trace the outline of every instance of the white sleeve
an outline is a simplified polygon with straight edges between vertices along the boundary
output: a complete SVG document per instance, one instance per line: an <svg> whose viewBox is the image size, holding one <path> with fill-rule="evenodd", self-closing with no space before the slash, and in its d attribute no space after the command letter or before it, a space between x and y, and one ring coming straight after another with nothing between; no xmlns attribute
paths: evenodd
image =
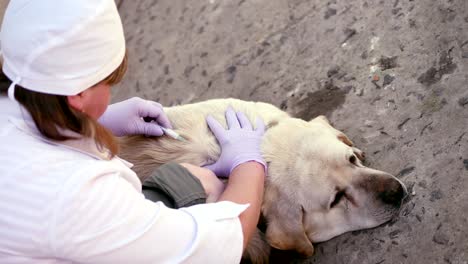
<svg viewBox="0 0 468 264"><path fill-rule="evenodd" d="M51 226L51 247L57 258L83 263L239 263L242 255L243 236L240 222L238 216L249 206L226 202L198 205L177 210L167 208L161 203L154 203L148 200L117 172L111 172L104 170L98 175L91 177L73 191L65 190L65 198L61 197L55 219Z"/></svg>

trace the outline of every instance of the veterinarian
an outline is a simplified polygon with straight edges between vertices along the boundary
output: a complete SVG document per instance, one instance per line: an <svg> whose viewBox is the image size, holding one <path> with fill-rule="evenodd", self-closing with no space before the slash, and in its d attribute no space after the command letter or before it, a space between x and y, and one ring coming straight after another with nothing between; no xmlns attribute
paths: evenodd
<svg viewBox="0 0 468 264"><path fill-rule="evenodd" d="M227 111L228 130L211 118L207 119L208 125L221 144L221 155L218 161L204 168L191 165L167 164L156 170L145 185L148 195L157 201L160 194L173 202L176 209L169 208L161 202L154 202L144 198L141 181L130 168L131 164L117 157L118 143L112 134L119 136L138 134L153 136L163 136L162 126L167 128L171 126L161 106L155 102L134 98L108 106L111 86L119 82L124 74L127 62L122 24L113 0L11 0L6 11L0 36L3 55L3 71L12 82L7 95L0 98L0 263L237 263L258 222L266 167L260 153L260 142L263 135L263 127L260 121L255 130L242 113ZM217 203L204 203L207 192L217 191L221 193ZM219 176L230 176L226 186L220 185L215 173ZM141 121L144 117L153 119L152 124Z"/></svg>

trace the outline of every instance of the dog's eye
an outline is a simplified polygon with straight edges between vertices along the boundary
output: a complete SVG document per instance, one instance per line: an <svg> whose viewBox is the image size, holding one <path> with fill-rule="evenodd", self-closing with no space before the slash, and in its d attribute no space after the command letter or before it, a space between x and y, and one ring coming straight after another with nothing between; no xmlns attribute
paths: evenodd
<svg viewBox="0 0 468 264"><path fill-rule="evenodd" d="M357 160L356 156L355 155L351 155L349 158L349 162L353 164L356 164Z"/></svg>
<svg viewBox="0 0 468 264"><path fill-rule="evenodd" d="M343 191L338 191L335 195L335 197L331 204L330 203L330 208L332 208L336 206L341 200L345 195L345 192Z"/></svg>

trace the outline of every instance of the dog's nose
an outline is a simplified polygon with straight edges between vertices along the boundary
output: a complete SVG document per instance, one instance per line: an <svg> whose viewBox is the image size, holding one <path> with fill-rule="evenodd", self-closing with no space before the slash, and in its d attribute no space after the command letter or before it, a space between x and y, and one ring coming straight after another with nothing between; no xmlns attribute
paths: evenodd
<svg viewBox="0 0 468 264"><path fill-rule="evenodd" d="M379 193L379 197L383 202L387 204L392 205L399 207L401 205L402 201L406 195L407 195L406 190L399 181L393 178L388 178L390 179L385 179L383 183L383 190Z"/></svg>

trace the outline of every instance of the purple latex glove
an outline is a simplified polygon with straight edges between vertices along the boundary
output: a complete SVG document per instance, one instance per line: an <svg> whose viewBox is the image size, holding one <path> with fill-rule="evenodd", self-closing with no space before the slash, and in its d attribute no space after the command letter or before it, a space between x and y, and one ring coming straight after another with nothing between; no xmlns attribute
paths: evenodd
<svg viewBox="0 0 468 264"><path fill-rule="evenodd" d="M160 104L152 101L136 97L133 98L117 103L109 105L106 111L98 120L100 124L112 131L114 135L118 136L133 135L140 134L150 136L160 136L164 134L160 126L168 128L172 128L172 127ZM145 122L150 120L155 122Z"/></svg>
<svg viewBox="0 0 468 264"><path fill-rule="evenodd" d="M260 145L265 129L264 123L261 119L257 119L257 126L256 130L253 130L251 123L242 112L235 113L233 109L229 107L225 114L228 127L226 131L223 126L210 116L206 118L207 124L217 139L221 147L221 154L218 160L214 164L203 166L213 171L217 176L224 177L229 176L233 169L237 166L245 162L251 161L255 161L263 165L266 172L266 165L260 153Z"/></svg>

